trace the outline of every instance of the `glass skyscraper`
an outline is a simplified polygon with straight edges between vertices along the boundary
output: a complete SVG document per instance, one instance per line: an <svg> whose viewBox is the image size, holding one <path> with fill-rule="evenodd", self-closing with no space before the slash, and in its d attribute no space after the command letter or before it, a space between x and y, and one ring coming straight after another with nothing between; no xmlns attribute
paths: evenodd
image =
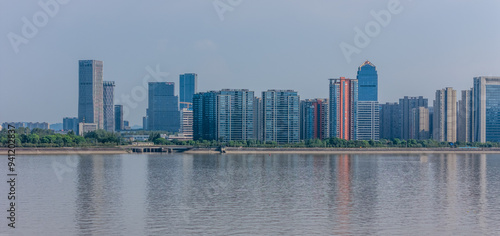
<svg viewBox="0 0 500 236"><path fill-rule="evenodd" d="M188 105L183 102L192 103L193 101L193 97L196 92L197 94L197 74L193 73L187 73L185 74L181 74L179 77L179 92L180 106L181 110L188 107Z"/></svg>
<svg viewBox="0 0 500 236"><path fill-rule="evenodd" d="M149 82L148 101L148 108L147 113L148 121L148 130L153 130L173 132L179 132L180 126L180 116L178 102L178 97L174 95L175 87L173 82Z"/></svg>
<svg viewBox="0 0 500 236"><path fill-rule="evenodd" d="M217 107L218 91L210 91L206 92L196 93L193 97L193 140L218 140L217 131Z"/></svg>
<svg viewBox="0 0 500 236"><path fill-rule="evenodd" d="M123 105L115 105L114 108L114 115L115 123L114 121L115 127L115 131L119 131L124 130L123 110Z"/></svg>
<svg viewBox="0 0 500 236"><path fill-rule="evenodd" d="M95 60L79 60L79 92L78 115L79 122L91 123L95 123L98 129L104 129L103 98L103 62Z"/></svg>
<svg viewBox="0 0 500 236"><path fill-rule="evenodd" d="M376 68L371 62L365 61L362 65L358 67L357 75L359 96L358 94L358 101L378 101L378 76Z"/></svg>
<svg viewBox="0 0 500 236"><path fill-rule="evenodd" d="M474 127L473 134L475 142L500 142L500 77L483 76L474 78L474 85L472 94L473 98L473 105L474 115L473 119Z"/></svg>
<svg viewBox="0 0 500 236"><path fill-rule="evenodd" d="M300 130L300 99L297 92L292 90L270 90L262 92L263 114L263 135L264 141L271 141L279 143L292 143L299 142Z"/></svg>
<svg viewBox="0 0 500 236"><path fill-rule="evenodd" d="M103 113L104 123L103 121L104 126L103 129L109 132L113 132L115 130L114 119L114 92L115 82L113 81L104 81L103 84L103 109L104 115Z"/></svg>

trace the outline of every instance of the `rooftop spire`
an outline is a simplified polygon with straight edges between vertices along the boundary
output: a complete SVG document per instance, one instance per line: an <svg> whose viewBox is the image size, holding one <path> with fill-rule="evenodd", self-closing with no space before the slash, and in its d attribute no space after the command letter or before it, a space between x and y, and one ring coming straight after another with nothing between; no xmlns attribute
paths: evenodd
<svg viewBox="0 0 500 236"><path fill-rule="evenodd" d="M360 67L362 67L366 65L369 65L375 67L370 61L366 60Z"/></svg>

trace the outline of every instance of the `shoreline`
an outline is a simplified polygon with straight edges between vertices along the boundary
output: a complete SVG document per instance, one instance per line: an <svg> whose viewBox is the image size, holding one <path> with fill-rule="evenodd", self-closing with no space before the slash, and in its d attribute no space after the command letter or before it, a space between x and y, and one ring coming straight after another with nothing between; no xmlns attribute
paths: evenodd
<svg viewBox="0 0 500 236"><path fill-rule="evenodd" d="M500 148L255 148L247 147L243 148L231 147L225 147L226 154L423 154L440 153L444 154L451 153L462 153L467 154L471 153L492 154L500 154ZM82 148L65 147L55 148L45 148L23 147L15 148L17 155L88 155L95 154L100 155L123 154L139 154L137 153L131 153L130 148L139 148L134 146L122 146L120 147L106 147L100 148L96 147ZM162 153L166 155L178 153L193 154L220 154L219 150L215 148L194 148L184 151L169 153ZM0 152L7 154L9 149L1 147ZM156 147L173 148L170 146L152 146ZM153 153L139 153L142 154L155 154Z"/></svg>

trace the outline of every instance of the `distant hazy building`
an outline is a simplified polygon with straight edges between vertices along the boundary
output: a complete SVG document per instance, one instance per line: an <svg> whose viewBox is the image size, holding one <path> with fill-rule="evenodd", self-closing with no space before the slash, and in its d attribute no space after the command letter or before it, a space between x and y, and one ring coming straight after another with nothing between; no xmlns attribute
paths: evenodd
<svg viewBox="0 0 500 236"><path fill-rule="evenodd" d="M114 108L114 116L115 120L114 125L115 123L115 131L119 131L124 130L123 110L123 105L115 105Z"/></svg>
<svg viewBox="0 0 500 236"><path fill-rule="evenodd" d="M179 77L179 98L181 103L180 105L180 109L187 108L188 106L183 102L192 103L193 101L193 97L196 92L197 94L197 74L193 73L187 73L185 74L181 74ZM191 107L188 109L192 109Z"/></svg>
<svg viewBox="0 0 500 236"><path fill-rule="evenodd" d="M254 104L253 112L254 110L254 139L259 140L263 140L263 114L262 99L258 97L256 97L255 96L253 106Z"/></svg>
<svg viewBox="0 0 500 236"><path fill-rule="evenodd" d="M114 121L114 92L115 82L113 81L104 81L103 84L103 109L104 115L103 113L104 123L104 130L108 131L109 132L113 132L115 128Z"/></svg>
<svg viewBox="0 0 500 236"><path fill-rule="evenodd" d="M473 100L473 90L462 90L461 100L458 103L458 114L457 137L457 141L466 142L473 142L474 132L473 126L474 124L473 120L474 116L473 109L474 111Z"/></svg>
<svg viewBox="0 0 500 236"><path fill-rule="evenodd" d="M147 116L144 116L142 119L142 124L143 130L147 130Z"/></svg>
<svg viewBox="0 0 500 236"><path fill-rule="evenodd" d="M193 110L187 108L183 108L181 111L181 126L180 133L182 133L185 139L188 140L193 140Z"/></svg>
<svg viewBox="0 0 500 236"><path fill-rule="evenodd" d="M66 131L73 131L76 135L78 132L78 118L76 117L66 117L64 118L63 119L63 130Z"/></svg>
<svg viewBox="0 0 500 236"><path fill-rule="evenodd" d="M329 111L330 115L329 125L330 131L330 137L336 137L348 140L353 140L357 139L355 131L357 130L356 123L357 119L358 85L357 86L358 81L354 79L349 79L341 76L339 79L330 79L330 97L329 101L330 107Z"/></svg>
<svg viewBox="0 0 500 236"><path fill-rule="evenodd" d="M124 125L124 130L130 130L131 128L129 122L130 121L125 120L123 121Z"/></svg>
<svg viewBox="0 0 500 236"><path fill-rule="evenodd" d="M429 122L430 124L429 116L429 112L428 108L423 107L419 107L417 108L413 108L410 117L410 139L419 139L417 140L429 139L430 137Z"/></svg>
<svg viewBox="0 0 500 236"><path fill-rule="evenodd" d="M6 129L8 129L8 125L14 126L16 129L21 127L28 128L31 130L36 129L34 128L45 129L49 129L49 123L45 122L5 122L1 125Z"/></svg>
<svg viewBox="0 0 500 236"><path fill-rule="evenodd" d="M78 135L81 136L83 136L85 133L95 131L98 129L98 125L95 123L86 123L80 122L82 123L79 123L78 131Z"/></svg>
<svg viewBox="0 0 500 236"><path fill-rule="evenodd" d="M457 100L456 91L449 87L436 91L436 97L434 101L433 134L433 139L438 141L455 142L457 137L456 133L457 127Z"/></svg>
<svg viewBox="0 0 500 236"><path fill-rule="evenodd" d="M380 125L380 139L387 139L391 140L397 138L401 138L400 107L398 103L387 103L385 104L381 104L380 119L379 121Z"/></svg>
<svg viewBox="0 0 500 236"><path fill-rule="evenodd" d="M329 138L329 106L328 99L305 99L307 100L302 100L300 105L301 109L301 113L300 117L301 127L300 138L301 140L314 139L324 139Z"/></svg>
<svg viewBox="0 0 500 236"><path fill-rule="evenodd" d="M476 77L474 79L473 96L474 114L473 120L474 124L474 141L479 142L499 142L500 140L500 77L484 76Z"/></svg>
<svg viewBox="0 0 500 236"><path fill-rule="evenodd" d="M423 96L415 97L410 97L406 96L403 98L399 99L400 113L400 118L401 136L400 134L401 139L407 140L410 139L410 132L411 128L410 119L412 111L415 108L421 107L428 108L428 99L421 97Z"/></svg>
<svg viewBox="0 0 500 236"><path fill-rule="evenodd" d="M279 143L292 143L299 142L300 130L300 109L299 107L300 99L297 92L292 90L270 90L262 92L263 114L263 133L264 141L271 141Z"/></svg>
<svg viewBox="0 0 500 236"><path fill-rule="evenodd" d="M147 113L148 121L148 130L164 131L173 132L179 132L180 126L180 115L178 101L178 97L174 93L174 83L170 82L149 82L148 101L148 115Z"/></svg>
<svg viewBox="0 0 500 236"><path fill-rule="evenodd" d="M217 117L218 91L210 91L206 92L196 93L193 98L193 140L218 140L217 127Z"/></svg>
<svg viewBox="0 0 500 236"><path fill-rule="evenodd" d="M79 92L78 115L79 122L88 123L97 123L97 129L104 129L103 95L103 62L95 60L79 60Z"/></svg>
<svg viewBox="0 0 500 236"><path fill-rule="evenodd" d="M61 131L63 128L63 123L53 123L55 124L50 124L49 127L49 129L56 131Z"/></svg>

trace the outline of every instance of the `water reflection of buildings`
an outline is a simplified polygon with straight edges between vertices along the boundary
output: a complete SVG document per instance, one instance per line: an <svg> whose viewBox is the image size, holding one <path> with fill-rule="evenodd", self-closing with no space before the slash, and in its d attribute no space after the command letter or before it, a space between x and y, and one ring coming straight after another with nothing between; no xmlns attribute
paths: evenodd
<svg viewBox="0 0 500 236"><path fill-rule="evenodd" d="M351 167L349 155L339 155L337 158L337 182L336 186L337 198L336 202L337 204L337 214L339 218L337 222L340 225L336 231L341 234L350 232L349 225L350 225L351 203L351 175L350 171Z"/></svg>
<svg viewBox="0 0 500 236"><path fill-rule="evenodd" d="M120 220L118 216L122 215L123 206L122 203L122 159L117 156L97 156L80 156L77 168L77 177L76 220L80 233L85 235L94 234L98 234L97 230L105 229L116 232L120 232L125 226L124 222Z"/></svg>
<svg viewBox="0 0 500 236"><path fill-rule="evenodd" d="M487 221L486 217L488 209L487 208L487 161L486 154L436 154L435 159L437 168L434 171L434 177L432 180L434 192L434 207L437 209L445 209L445 217L441 217L435 221L442 221L442 226L455 227L462 221L475 221L481 230L487 231Z"/></svg>

